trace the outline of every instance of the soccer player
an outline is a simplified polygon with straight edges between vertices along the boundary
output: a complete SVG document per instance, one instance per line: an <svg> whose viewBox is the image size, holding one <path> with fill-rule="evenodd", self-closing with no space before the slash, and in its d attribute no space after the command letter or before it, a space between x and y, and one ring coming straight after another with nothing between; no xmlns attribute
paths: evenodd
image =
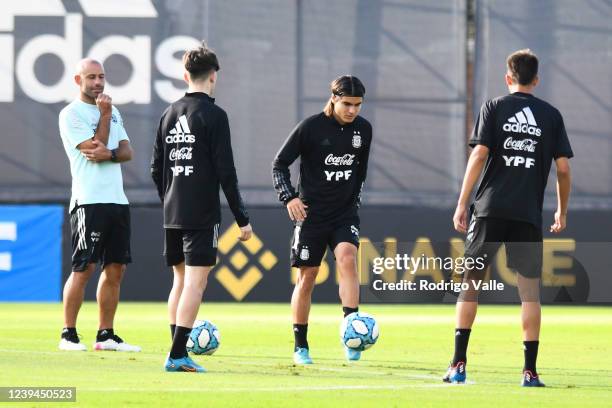
<svg viewBox="0 0 612 408"><path fill-rule="evenodd" d="M165 254L167 265L173 267L174 280L168 301L168 308L171 332L173 338L170 352L165 364L165 371L204 372L204 368L197 364L187 355L186 344L199 309L209 273L216 262L219 224L221 219L219 189L221 185L241 233L239 239L243 241L250 239L252 232L248 216L239 191L231 144L229 124L226 112L214 103L213 95L218 78L219 62L214 52L203 43L200 47L188 51L183 55L184 79L188 85L187 93L167 108L160 119L151 164L151 174L163 204L165 236Z"/></svg>
<svg viewBox="0 0 612 408"><path fill-rule="evenodd" d="M99 326L94 349L139 352L141 347L128 344L114 333L113 325L119 299L120 286L127 264L131 262L130 245L130 218L129 205L123 189L121 163L132 159L132 149L119 112L108 95L103 93L105 85L105 73L101 62L88 58L79 62L74 79L80 90L79 97L66 106L59 114L59 129L64 148L69 159L72 178L72 194L69 208L72 236L72 272L65 284L63 293L64 325L59 346L60 350L85 351L87 346L80 343L76 328L76 321L84 296L85 287L100 261L103 266L97 289L97 298L99 309Z"/></svg>
<svg viewBox="0 0 612 408"><path fill-rule="evenodd" d="M557 183L557 208L550 231L557 234L565 229L570 191L570 171L569 160L573 155L560 112L548 103L534 96L533 92L538 83L538 58L529 49L513 52L507 59L507 69L505 80L510 94L487 101L482 106L469 144L472 148L453 220L456 231L467 234L465 245L465 257L485 257L489 260L494 256L501 244L505 242L508 267L518 271L518 289L521 300L524 353L523 386L544 386L538 376L536 368L541 320L540 285L542 262L542 212L544 193L552 161L556 163ZM456 306L455 353L447 373L443 379L445 382L462 383L466 381L466 353L471 329L477 312L478 294L473 283L484 278L484 271L470 270L464 278L471 288L461 294ZM468 226L468 199L484 168L484 173L471 208L471 219Z"/></svg>
<svg viewBox="0 0 612 408"><path fill-rule="evenodd" d="M291 250L291 265L299 269L291 303L295 344L293 357L296 364L312 364L307 338L308 320L311 303L311 296L320 264L328 246L333 252L340 271L339 293L345 316L358 311L359 299L359 278L356 262L359 240L360 221L358 215L361 190L365 180L372 135L372 128L369 122L359 115L362 105L365 89L361 81L353 76L342 76L331 82L331 95L323 111L302 121L291 133L277 154L273 164L273 182L280 201L285 204L290 218L295 223ZM299 156L301 160L299 193L291 184L289 167ZM348 360L359 360L360 352L345 348Z"/></svg>

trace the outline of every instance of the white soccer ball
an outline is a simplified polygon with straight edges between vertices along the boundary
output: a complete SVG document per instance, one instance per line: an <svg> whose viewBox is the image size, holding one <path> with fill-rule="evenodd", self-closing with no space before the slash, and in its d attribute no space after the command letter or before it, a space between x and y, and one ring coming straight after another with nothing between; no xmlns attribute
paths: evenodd
<svg viewBox="0 0 612 408"><path fill-rule="evenodd" d="M220 332L216 326L212 322L204 320L196 320L187 343L187 351L200 355L211 355L220 347Z"/></svg>
<svg viewBox="0 0 612 408"><path fill-rule="evenodd" d="M378 339L380 334L378 325L374 317L366 313L360 312L356 312L350 314L343 319L340 328L340 335L343 345L355 350L362 351L367 349L374 345Z"/></svg>

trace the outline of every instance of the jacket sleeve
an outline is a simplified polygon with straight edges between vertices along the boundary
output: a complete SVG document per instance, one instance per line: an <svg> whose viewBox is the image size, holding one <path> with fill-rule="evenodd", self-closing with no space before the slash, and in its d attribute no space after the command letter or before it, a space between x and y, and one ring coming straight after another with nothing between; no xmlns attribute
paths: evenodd
<svg viewBox="0 0 612 408"><path fill-rule="evenodd" d="M370 134L368 139L364 145L363 155L360 159L358 168L357 181L356 185L358 190L356 193L356 199L355 204L358 209L361 205L361 197L367 174L369 158L371 147L372 139L371 130L370 126Z"/></svg>
<svg viewBox="0 0 612 408"><path fill-rule="evenodd" d="M300 156L301 150L301 145L303 130L303 126L300 124L294 129L278 152L272 164L272 169L273 185L278 196L279 201L286 205L290 201L299 195L291 184L291 176L289 166Z"/></svg>
<svg viewBox="0 0 612 408"><path fill-rule="evenodd" d="M162 133L162 129L163 117L160 120L157 131L156 138L154 143L152 156L150 168L152 178L155 185L157 189L158 194L162 203L164 200L164 188L163 184L164 158L164 150Z"/></svg>
<svg viewBox="0 0 612 408"><path fill-rule="evenodd" d="M236 171L234 163L229 124L228 118L226 113L222 112L211 129L212 134L211 139L212 144L211 148L213 160L213 165L230 208L239 226L243 227L249 224L249 216L242 199L239 189Z"/></svg>

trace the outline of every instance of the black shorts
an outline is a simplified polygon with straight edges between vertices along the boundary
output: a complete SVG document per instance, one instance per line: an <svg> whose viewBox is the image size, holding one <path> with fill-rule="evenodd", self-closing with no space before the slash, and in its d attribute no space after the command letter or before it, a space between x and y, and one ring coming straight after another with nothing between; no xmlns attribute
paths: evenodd
<svg viewBox="0 0 612 408"><path fill-rule="evenodd" d="M542 231L531 223L504 219L472 217L468 230L465 245L465 257L483 257L485 266L489 264L494 258L502 244L505 244L507 267L514 269L523 276L529 278L540 278L542 271L543 245Z"/></svg>
<svg viewBox="0 0 612 408"><path fill-rule="evenodd" d="M72 270L78 272L86 270L88 264L101 262L103 266L111 263L126 264L131 263L130 236L130 216L129 205L113 204L88 204L75 207L70 214L72 249Z"/></svg>
<svg viewBox="0 0 612 408"><path fill-rule="evenodd" d="M328 246L333 251L338 244L342 242L347 242L359 247L359 217L350 218L326 224L320 224L312 225L307 220L295 224L291 248L291 267L314 266L320 266L323 257Z"/></svg>
<svg viewBox="0 0 612 408"><path fill-rule="evenodd" d="M184 262L189 266L213 266L216 264L218 241L218 232L219 224L215 224L212 228L192 230L174 229L166 229L165 234L164 253L168 266L174 266Z"/></svg>

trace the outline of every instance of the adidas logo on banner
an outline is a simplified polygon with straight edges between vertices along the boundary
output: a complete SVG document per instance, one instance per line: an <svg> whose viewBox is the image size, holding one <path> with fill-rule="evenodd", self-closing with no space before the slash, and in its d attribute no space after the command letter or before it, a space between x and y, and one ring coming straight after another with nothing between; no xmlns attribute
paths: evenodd
<svg viewBox="0 0 612 408"><path fill-rule="evenodd" d="M170 130L169 135L165 138L166 143L195 143L195 136L191 132L185 115L180 116L173 129Z"/></svg>
<svg viewBox="0 0 612 408"><path fill-rule="evenodd" d="M537 127L537 123L536 122L533 114L529 107L525 107L507 120L507 122L503 126L503 130L509 132L530 134L529 135L541 136L541 129Z"/></svg>

